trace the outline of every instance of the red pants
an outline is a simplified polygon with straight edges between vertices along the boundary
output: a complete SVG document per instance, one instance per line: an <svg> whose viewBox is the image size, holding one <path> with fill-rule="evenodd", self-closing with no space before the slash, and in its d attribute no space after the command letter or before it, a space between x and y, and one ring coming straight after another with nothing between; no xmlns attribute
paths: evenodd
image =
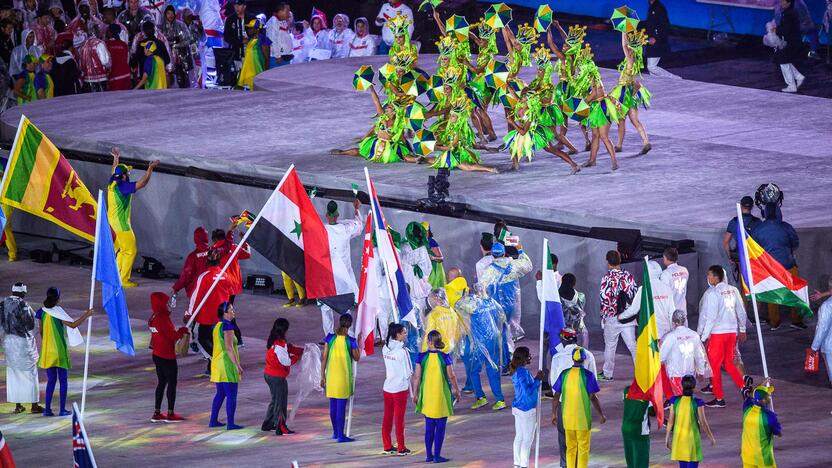
<svg viewBox="0 0 832 468"><path fill-rule="evenodd" d="M398 451L403 451L405 447L404 420L409 393L406 389L405 391L394 393L383 392L384 406L384 413L382 427L382 433L383 449L388 450L392 449L391 431L395 419L397 448Z"/></svg>
<svg viewBox="0 0 832 468"><path fill-rule="evenodd" d="M726 333L724 334L715 334L711 335L708 341L707 351L708 357L713 374L712 379L712 384L715 398L720 400L724 399L724 392L722 382L721 367L726 370L738 389L743 388L743 381L742 376L734 363L734 354L736 346L736 333Z"/></svg>

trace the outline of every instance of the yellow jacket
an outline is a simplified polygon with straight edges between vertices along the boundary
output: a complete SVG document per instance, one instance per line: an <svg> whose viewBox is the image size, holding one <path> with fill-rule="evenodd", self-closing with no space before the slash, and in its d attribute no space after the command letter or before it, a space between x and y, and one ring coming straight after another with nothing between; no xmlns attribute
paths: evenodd
<svg viewBox="0 0 832 468"><path fill-rule="evenodd" d="M463 277L457 277L457 278L445 284L445 289L449 304L451 309L454 309L456 303L462 296L466 294L468 287L467 280Z"/></svg>
<svg viewBox="0 0 832 468"><path fill-rule="evenodd" d="M436 306L426 317L426 336L433 330L439 331L445 346L441 351L450 354L455 350L461 338L461 325L457 314L452 309L442 306ZM426 351L428 346L427 338L422 341L422 352Z"/></svg>

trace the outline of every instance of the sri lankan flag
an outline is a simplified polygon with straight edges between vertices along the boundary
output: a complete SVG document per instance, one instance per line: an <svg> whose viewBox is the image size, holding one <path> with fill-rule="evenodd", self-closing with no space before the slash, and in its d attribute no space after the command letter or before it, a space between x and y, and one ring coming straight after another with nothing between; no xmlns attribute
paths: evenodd
<svg viewBox="0 0 832 468"><path fill-rule="evenodd" d="M66 159L48 138L23 115L21 118L4 175L3 183L0 187L0 203L28 212L52 222L82 237L90 242L94 242L95 235L97 203Z"/></svg>
<svg viewBox="0 0 832 468"><path fill-rule="evenodd" d="M661 364L659 353L659 345L654 306L651 281L648 271L647 256L644 260L641 301L637 321L637 335L634 383L630 387L627 398L639 400L649 400L657 410L656 415L659 428L663 423L663 396L662 380L660 376Z"/></svg>
<svg viewBox="0 0 832 468"><path fill-rule="evenodd" d="M744 294L749 295L753 292L758 300L762 302L797 308L802 315L807 317L813 315L809 306L808 285L806 281L793 274L782 266L778 261L767 252L738 224L737 238L743 243L739 249L741 271ZM748 284L754 284L750 291Z"/></svg>

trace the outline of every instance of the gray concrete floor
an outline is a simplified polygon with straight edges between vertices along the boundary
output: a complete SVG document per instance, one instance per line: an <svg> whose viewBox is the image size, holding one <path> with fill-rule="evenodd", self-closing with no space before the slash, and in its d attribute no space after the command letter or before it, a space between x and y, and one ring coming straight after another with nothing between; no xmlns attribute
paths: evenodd
<svg viewBox="0 0 832 468"><path fill-rule="evenodd" d="M204 368L204 361L192 355L180 360L177 410L188 420L176 426L150 423L155 376L148 348L146 321L149 315L149 292L169 290L170 282L139 279L140 286L127 292L137 355L131 358L114 351L108 338L106 321L100 314L94 318L86 424L99 466L236 466L287 466L296 459L302 467L325 466L367 467L418 466L423 464L422 419L414 413L407 414L407 439L414 456L394 459L380 454L381 388L385 369L378 354L360 361L353 428L357 441L351 444L333 444L329 438L328 402L321 395L313 395L301 408L293 427L299 434L280 438L258 431L268 400L268 389L261 376L264 360L264 340L274 318L285 317L291 321L290 340L297 344L320 341L320 317L315 307L282 309L283 298L244 294L237 299L238 318L247 344L242 350L244 373L238 401L237 421L247 428L233 433L206 427L214 385L194 376ZM808 384L799 375L784 381L779 377L794 365L781 359L784 354L802 354L812 330L767 339L779 339L784 347L769 362L776 389L776 404L784 429L784 438L776 440L776 457L780 467L828 467L829 428L832 390L819 385L826 376L820 375ZM510 411L469 410L473 397L466 395L449 423L444 455L452 459L448 467L510 467L513 421ZM66 466L71 456L70 419L11 414L14 405L0 403L0 425L19 467ZM57 285L63 290L63 306L75 317L87 304L89 269L59 265L42 265L26 262L10 264L0 263L0 288L21 280L28 282L31 303L37 307L47 287ZM616 382L603 385L599 398L609 419L605 425L594 425L590 467L624 467L623 448L620 434L621 392L632 376L632 363L626 354L617 355ZM740 396L729 389L726 409L705 410L719 443L714 447L704 444L705 467L739 467ZM541 466L557 466L556 430L544 424L541 442ZM72 350L73 368L70 372L70 401L79 401L84 349ZM663 445L663 432L657 432L651 439L651 467L675 467ZM749 367L756 367L754 335L741 348ZM600 366L603 361L600 338L594 330L590 346ZM510 380L503 378L503 388L508 402L513 397ZM536 350L536 342L528 339L521 343ZM289 378L291 401L297 388ZM544 400L544 416L548 417L550 401ZM5 387L5 376L0 377L0 395ZM456 365L457 374L464 374L461 364ZM182 313L182 300L175 316ZM527 330L531 337L537 330Z"/></svg>

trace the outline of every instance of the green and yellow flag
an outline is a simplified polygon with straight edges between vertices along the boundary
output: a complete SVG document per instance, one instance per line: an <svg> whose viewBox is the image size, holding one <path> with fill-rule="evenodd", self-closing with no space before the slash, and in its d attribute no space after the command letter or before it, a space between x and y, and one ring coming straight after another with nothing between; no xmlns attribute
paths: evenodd
<svg viewBox="0 0 832 468"><path fill-rule="evenodd" d="M94 243L95 233L97 203L66 159L48 138L23 115L20 122L0 189L0 203L22 210L50 221Z"/></svg>
<svg viewBox="0 0 832 468"><path fill-rule="evenodd" d="M647 256L644 260L640 308L637 318L637 335L634 384L629 387L628 398L639 400L648 400L652 402L655 408L659 409L663 407L663 392L661 374L661 362L659 354L659 344L652 290L651 280L649 273ZM657 409L656 414L659 427L663 422L663 411Z"/></svg>

